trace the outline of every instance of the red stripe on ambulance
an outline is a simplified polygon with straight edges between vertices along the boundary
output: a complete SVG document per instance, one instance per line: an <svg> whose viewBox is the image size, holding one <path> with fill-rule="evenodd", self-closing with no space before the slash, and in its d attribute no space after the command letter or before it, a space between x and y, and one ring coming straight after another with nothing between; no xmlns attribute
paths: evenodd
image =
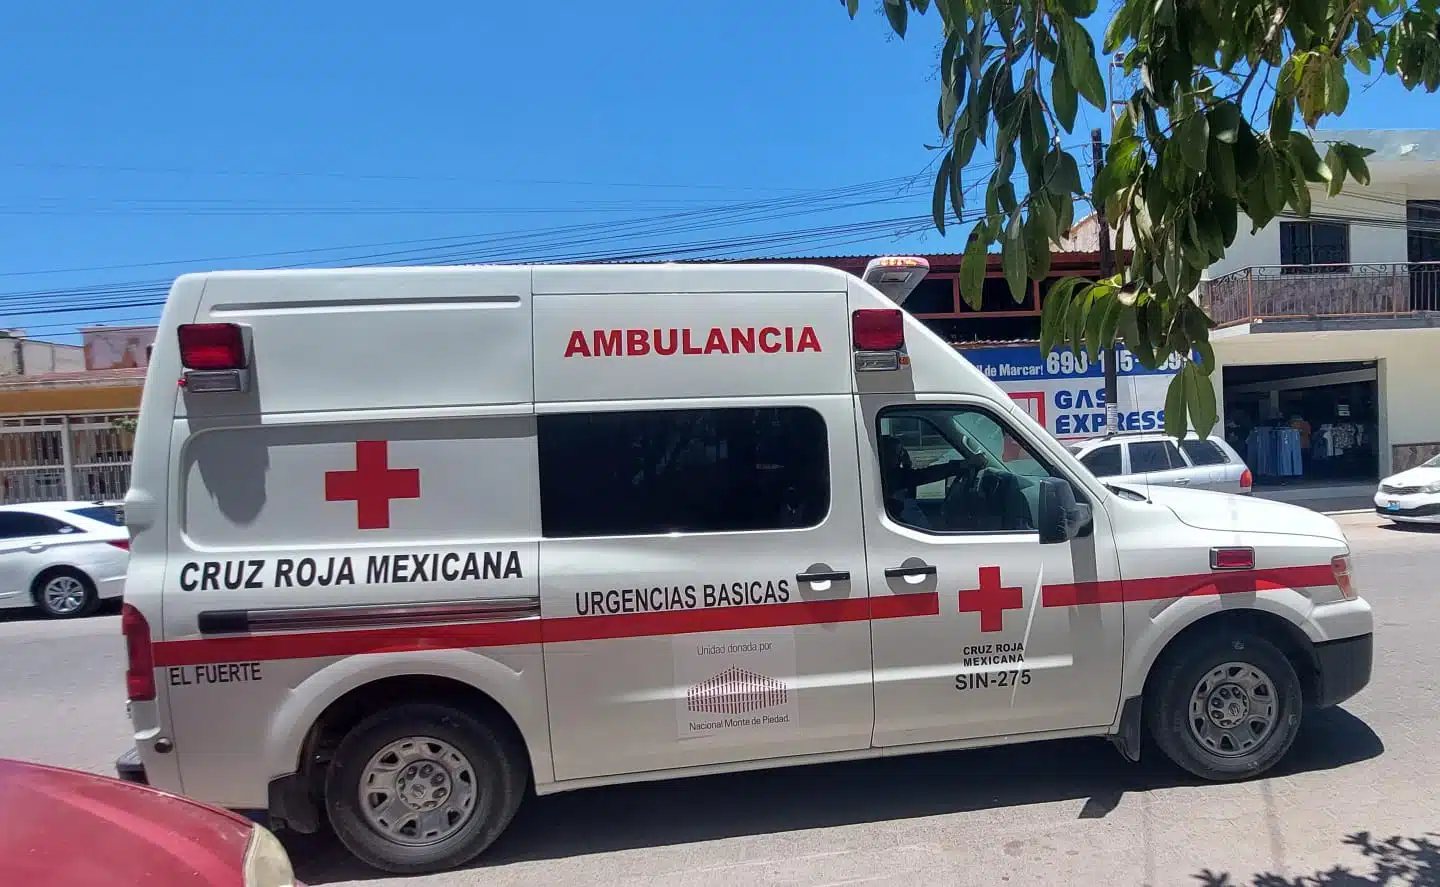
<svg viewBox="0 0 1440 887"><path fill-rule="evenodd" d="M449 649L511 646L541 643L541 621L531 619L495 622L447 624L400 628L265 634L179 640L155 643L153 656L155 667L193 665L245 661L266 661Z"/></svg>
<svg viewBox="0 0 1440 887"><path fill-rule="evenodd" d="M864 621L872 618L869 598L856 598L821 601L802 601L778 604L741 605L616 615L562 617L542 619L544 640L551 643L753 629L842 623Z"/></svg>
<svg viewBox="0 0 1440 887"><path fill-rule="evenodd" d="M388 628L251 635L166 641L154 643L154 665L162 667L246 661L266 661L449 649L459 649L602 640L936 616L941 614L938 591L838 600L716 607L622 615L555 617ZM1241 594L1335 585L1333 570L1328 564L1245 571L1043 586L1040 605L1048 608L1172 599L1189 596ZM974 611L983 624L986 612L978 607Z"/></svg>
<svg viewBox="0 0 1440 887"><path fill-rule="evenodd" d="M1251 593L1297 588L1330 586L1335 584L1334 570L1330 565L1315 565L1220 573L1212 573L1044 586L1042 590L1042 607L1058 607L1127 602L1156 601L1183 597Z"/></svg>

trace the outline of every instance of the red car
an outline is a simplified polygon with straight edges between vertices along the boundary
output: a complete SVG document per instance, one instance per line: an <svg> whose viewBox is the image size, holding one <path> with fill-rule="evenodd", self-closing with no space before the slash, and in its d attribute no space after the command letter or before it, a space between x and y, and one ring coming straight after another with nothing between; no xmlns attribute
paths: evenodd
<svg viewBox="0 0 1440 887"><path fill-rule="evenodd" d="M8 887L251 887L298 887L286 851L268 830L236 814L143 786L93 774L0 758L0 883Z"/></svg>

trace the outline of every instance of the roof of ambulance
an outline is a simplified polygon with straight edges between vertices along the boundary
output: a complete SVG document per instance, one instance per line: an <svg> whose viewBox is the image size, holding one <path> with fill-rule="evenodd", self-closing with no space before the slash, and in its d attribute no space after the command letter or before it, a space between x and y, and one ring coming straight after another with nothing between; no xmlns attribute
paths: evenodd
<svg viewBox="0 0 1440 887"><path fill-rule="evenodd" d="M776 289L785 281L803 279L813 286L824 280L831 287L842 289L857 278L848 272L828 266L798 262L792 263L653 263L591 264L494 264L411 266L370 266L294 269L221 270L187 273L176 278L173 288L190 287L213 281L239 282L283 279L298 282L380 277L497 276L529 273L537 284L553 282L559 286L558 292L573 292L572 285L582 280L635 281L685 278L688 283L711 281L711 285L694 287L691 291L734 289L737 284ZM536 286L536 292L550 292L550 288Z"/></svg>

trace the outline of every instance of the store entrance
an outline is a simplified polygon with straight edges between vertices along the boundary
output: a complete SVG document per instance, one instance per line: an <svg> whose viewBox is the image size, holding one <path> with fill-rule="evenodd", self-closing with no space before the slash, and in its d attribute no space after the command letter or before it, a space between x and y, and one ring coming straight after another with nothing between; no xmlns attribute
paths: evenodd
<svg viewBox="0 0 1440 887"><path fill-rule="evenodd" d="M1223 373L1225 437L1246 461L1254 477L1256 487L1374 482L1379 477L1378 414L1378 375L1375 361L1268 365L1226 366Z"/></svg>

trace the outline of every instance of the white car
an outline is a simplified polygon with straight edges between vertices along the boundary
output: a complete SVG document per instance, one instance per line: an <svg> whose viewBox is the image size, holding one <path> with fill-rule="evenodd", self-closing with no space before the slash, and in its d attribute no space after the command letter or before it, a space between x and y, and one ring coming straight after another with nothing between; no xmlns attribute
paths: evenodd
<svg viewBox="0 0 1440 887"><path fill-rule="evenodd" d="M102 502L46 502L0 506L0 608L35 606L51 618L73 618L92 612L102 600L121 597L129 559L129 534L124 524L122 505Z"/></svg>
<svg viewBox="0 0 1440 887"><path fill-rule="evenodd" d="M1440 454L1420 465L1384 479L1380 483L1374 502L1377 513L1399 523L1440 523Z"/></svg>
<svg viewBox="0 0 1440 887"><path fill-rule="evenodd" d="M1144 486L1154 485L1186 487L1246 495L1253 491L1253 475L1240 455L1219 435L1201 440L1192 432L1179 442L1162 432L1121 434L1079 442L1068 447L1080 462L1099 478L1117 483Z"/></svg>

